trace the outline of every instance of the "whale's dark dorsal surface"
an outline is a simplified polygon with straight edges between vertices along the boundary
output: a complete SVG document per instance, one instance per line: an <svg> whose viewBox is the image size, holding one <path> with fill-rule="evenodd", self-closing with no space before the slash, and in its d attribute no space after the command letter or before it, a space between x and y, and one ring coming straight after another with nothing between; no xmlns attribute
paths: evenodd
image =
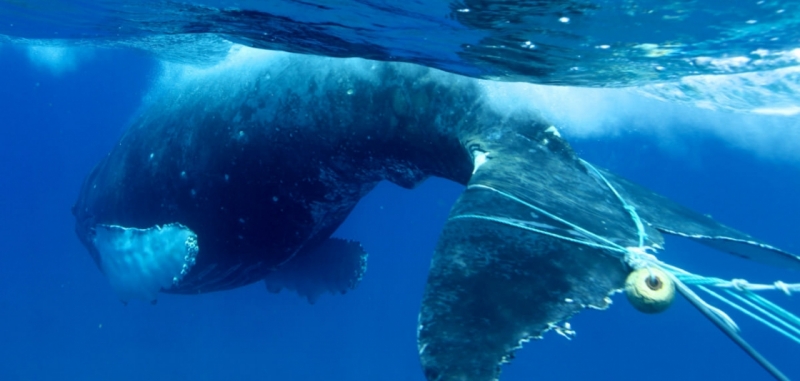
<svg viewBox="0 0 800 381"><path fill-rule="evenodd" d="M271 291L291 289L313 301L323 292L345 292L357 284L366 267L366 254L358 243L328 238L363 196L384 179L411 189L431 175L450 179L468 187L453 208L434 255L419 320L419 354L428 380L495 380L519 344L554 328L568 335L564 320L586 307L606 308L609 294L621 288L635 263L630 257L639 249L663 247L661 231L691 237L736 254L789 267L800 268L798 258L761 243L580 160L555 128L539 117L534 107L509 106L503 85L461 77L413 65L290 55L279 53L259 53L238 64L186 73L153 98L110 154L88 175L74 209L77 233L122 299L154 300L158 293L199 293L228 289L263 280Z"/></svg>

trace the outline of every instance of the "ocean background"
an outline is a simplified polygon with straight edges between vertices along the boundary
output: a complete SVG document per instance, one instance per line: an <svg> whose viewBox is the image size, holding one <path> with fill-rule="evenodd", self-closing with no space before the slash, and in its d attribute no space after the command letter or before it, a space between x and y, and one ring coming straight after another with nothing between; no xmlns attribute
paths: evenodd
<svg viewBox="0 0 800 381"><path fill-rule="evenodd" d="M134 50L83 49L42 51L12 43L0 47L0 380L249 380L424 381L416 350L417 316L431 255L450 207L462 190L461 186L434 178L411 192L385 182L365 198L335 235L360 241L370 254L367 274L358 289L346 295L325 295L314 306L292 293L269 294L261 283L231 291L192 296L161 295L157 305L139 302L122 305L73 232L74 221L70 211L84 176L115 144L160 73L160 62ZM582 157L791 253L800 253L800 138L797 117L765 118L690 109L625 95L627 101L603 106L584 101L588 120L606 122L614 128L581 130L578 121L561 131ZM578 336L569 341L551 331L541 340L529 342L503 370L502 380L767 380L771 377L680 297L670 310L654 317L636 312L619 293L609 311L584 311L570 321ZM693 272L727 279L744 278L754 282L800 282L800 274L749 262L671 236L661 258ZM800 346L741 315L732 313L747 339L791 378L800 378ZM772 291L765 295L796 313L800 313L800 299ZM575 90L573 96L597 96Z"/></svg>

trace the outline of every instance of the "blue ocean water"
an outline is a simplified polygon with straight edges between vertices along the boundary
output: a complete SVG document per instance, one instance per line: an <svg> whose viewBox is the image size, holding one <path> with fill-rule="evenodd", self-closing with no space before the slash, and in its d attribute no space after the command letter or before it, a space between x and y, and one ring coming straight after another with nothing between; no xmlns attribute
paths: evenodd
<svg viewBox="0 0 800 381"><path fill-rule="evenodd" d="M82 49L47 55L19 44L0 45L0 201L3 213L0 225L0 380L244 380L267 379L312 380L423 380L416 348L417 316L431 255L448 212L463 187L434 178L411 192L385 183L365 198L335 236L359 240L370 254L369 270L358 289L344 296L324 296L315 306L292 294L268 294L261 283L232 291L193 296L163 295L156 306L134 302L124 307L73 233L74 219L69 212L85 174L111 149L159 76L161 64L150 54L131 49ZM799 253L798 229L800 174L798 120L793 117L761 117L690 109L612 93L628 101L586 117L597 119L621 114L611 130L581 130L579 118L554 115L572 125L563 132L582 157L608 168L725 223L790 252ZM526 345L503 371L503 381L581 379L628 380L652 377L691 380L769 380L768 375L682 299L663 315L645 316L632 309L618 294L608 311L585 311L570 321L578 335L570 342L552 332ZM797 282L800 275L732 257L673 237L664 255L670 262L701 274L763 282ZM800 377L797 344L733 312L746 338L790 377ZM769 296L795 313L800 312L798 300L773 291ZM649 114L667 119L666 126L642 119ZM693 114L690 118L663 115L675 113ZM575 89L574 96L592 96Z"/></svg>

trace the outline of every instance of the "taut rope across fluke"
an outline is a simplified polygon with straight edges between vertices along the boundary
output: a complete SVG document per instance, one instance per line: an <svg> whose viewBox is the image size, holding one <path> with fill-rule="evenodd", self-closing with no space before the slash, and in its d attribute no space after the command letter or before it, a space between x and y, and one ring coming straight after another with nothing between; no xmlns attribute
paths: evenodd
<svg viewBox="0 0 800 381"><path fill-rule="evenodd" d="M769 284L753 284L742 279L726 280L694 274L683 269L666 263L657 258L658 245L646 245L647 235L644 225L634 206L627 202L601 172L589 163L581 160L582 164L608 187L622 204L635 224L638 240L638 246L625 247L521 199L507 192L490 186L479 184L470 185L467 189L481 189L491 191L531 209L580 233L581 238L564 235L518 219L474 214L463 214L450 217L454 219L476 219L494 222L575 243L605 250L617 256L633 270L626 285L626 294L637 309L647 313L660 312L668 307L676 290L777 380L789 380L786 376L743 339L739 334L739 327L724 311L706 302L689 287L692 286L708 294L790 339L800 345L800 318L754 292L778 289L788 295L800 291L800 284L789 284L779 281ZM710 288L723 289L721 295Z"/></svg>

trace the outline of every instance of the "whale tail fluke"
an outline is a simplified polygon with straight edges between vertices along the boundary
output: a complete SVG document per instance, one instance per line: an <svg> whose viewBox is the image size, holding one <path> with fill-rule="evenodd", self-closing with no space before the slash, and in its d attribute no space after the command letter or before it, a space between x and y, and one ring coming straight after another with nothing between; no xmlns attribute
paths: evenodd
<svg viewBox="0 0 800 381"><path fill-rule="evenodd" d="M721 251L751 260L774 266L796 270L800 270L800 257L759 241L744 233L724 225L709 217L691 210L665 197L607 171L597 168L602 174L620 193L624 199L636 208L637 213L652 227L663 233L688 238Z"/></svg>
<svg viewBox="0 0 800 381"><path fill-rule="evenodd" d="M800 319L752 292L761 289L742 281L730 282L694 274L661 261L657 254L665 247L662 233L683 236L739 256L783 267L800 269L798 257L758 241L742 233L577 158L557 136L504 134L486 140L474 139L475 152L484 154L465 191L453 207L434 253L419 319L418 332L419 354L427 379L433 381L497 381L503 364L509 362L524 342L539 338L550 330L568 338L575 334L567 320L585 308L604 309L611 303L610 296L624 286L626 277L635 269L664 268L681 293L773 376L783 380L781 373L740 337L735 324L721 309L712 307L691 290L689 286L705 291L713 287L725 287L730 301L741 295L749 304L760 304L747 314L759 320L758 311L765 311L780 323L800 329ZM800 290L800 285L777 283L771 287L787 292ZM799 342L797 334L785 330L779 332Z"/></svg>

